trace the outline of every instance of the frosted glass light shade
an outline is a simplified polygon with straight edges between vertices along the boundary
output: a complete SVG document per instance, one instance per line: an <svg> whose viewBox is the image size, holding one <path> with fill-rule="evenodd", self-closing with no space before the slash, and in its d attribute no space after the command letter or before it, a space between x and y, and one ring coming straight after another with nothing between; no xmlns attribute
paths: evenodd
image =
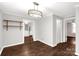
<svg viewBox="0 0 79 59"><path fill-rule="evenodd" d="M42 12L37 10L31 9L29 10L28 11L28 15L35 17L42 17Z"/></svg>

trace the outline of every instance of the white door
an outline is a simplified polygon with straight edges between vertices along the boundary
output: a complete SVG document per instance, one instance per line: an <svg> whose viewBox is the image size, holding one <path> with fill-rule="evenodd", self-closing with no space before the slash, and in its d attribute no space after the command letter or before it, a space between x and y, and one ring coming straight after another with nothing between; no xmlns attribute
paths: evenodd
<svg viewBox="0 0 79 59"><path fill-rule="evenodd" d="M56 22L56 42L57 44L62 42L62 35L63 31L62 24L62 20L61 19L57 19Z"/></svg>

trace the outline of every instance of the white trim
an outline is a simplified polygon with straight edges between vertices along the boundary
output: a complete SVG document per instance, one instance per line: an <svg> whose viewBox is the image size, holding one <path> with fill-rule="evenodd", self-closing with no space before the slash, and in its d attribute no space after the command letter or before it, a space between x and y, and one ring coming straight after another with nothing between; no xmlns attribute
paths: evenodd
<svg viewBox="0 0 79 59"><path fill-rule="evenodd" d="M79 56L79 53L75 52L75 55Z"/></svg>
<svg viewBox="0 0 79 59"><path fill-rule="evenodd" d="M53 47L57 46L57 44L53 44Z"/></svg>
<svg viewBox="0 0 79 59"><path fill-rule="evenodd" d="M51 44L47 44L47 43L41 40L36 40L41 42L52 47L54 47L52 43L52 46Z"/></svg>
<svg viewBox="0 0 79 59"><path fill-rule="evenodd" d="M0 56L4 48L3 46L0 51Z"/></svg>
<svg viewBox="0 0 79 59"><path fill-rule="evenodd" d="M38 39L33 39L33 41L38 41Z"/></svg>
<svg viewBox="0 0 79 59"><path fill-rule="evenodd" d="M16 46L14 45L24 44L24 42L22 42L18 43L9 45L4 45L1 49L0 56L2 52L5 47Z"/></svg>
<svg viewBox="0 0 79 59"><path fill-rule="evenodd" d="M75 7L79 7L79 5L75 5Z"/></svg>
<svg viewBox="0 0 79 59"><path fill-rule="evenodd" d="M17 45L22 44L25 42L21 42L19 43L7 45L4 45L4 47L8 47Z"/></svg>

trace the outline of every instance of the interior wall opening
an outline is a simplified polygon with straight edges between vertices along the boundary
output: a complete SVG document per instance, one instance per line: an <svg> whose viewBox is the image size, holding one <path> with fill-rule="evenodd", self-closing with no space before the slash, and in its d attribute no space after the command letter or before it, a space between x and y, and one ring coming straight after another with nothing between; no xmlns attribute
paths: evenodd
<svg viewBox="0 0 79 59"><path fill-rule="evenodd" d="M33 22L28 20L25 20L24 23L24 42L25 44L27 40L29 42L33 41Z"/></svg>
<svg viewBox="0 0 79 59"><path fill-rule="evenodd" d="M73 47L73 49L67 49L70 50L73 51L71 50L75 51L75 48L76 44L75 46L76 38L76 26L75 19L71 19L73 20L68 20L67 23L67 42L69 47Z"/></svg>

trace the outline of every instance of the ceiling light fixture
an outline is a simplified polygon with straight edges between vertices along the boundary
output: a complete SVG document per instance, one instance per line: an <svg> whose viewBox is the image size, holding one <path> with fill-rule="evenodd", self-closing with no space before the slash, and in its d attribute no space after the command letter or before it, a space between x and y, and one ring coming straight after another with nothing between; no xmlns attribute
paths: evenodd
<svg viewBox="0 0 79 59"><path fill-rule="evenodd" d="M42 17L43 16L41 11L38 10L38 5L40 5L36 2L33 2L34 6L34 9L30 9L28 10L28 14L29 16L38 17Z"/></svg>

